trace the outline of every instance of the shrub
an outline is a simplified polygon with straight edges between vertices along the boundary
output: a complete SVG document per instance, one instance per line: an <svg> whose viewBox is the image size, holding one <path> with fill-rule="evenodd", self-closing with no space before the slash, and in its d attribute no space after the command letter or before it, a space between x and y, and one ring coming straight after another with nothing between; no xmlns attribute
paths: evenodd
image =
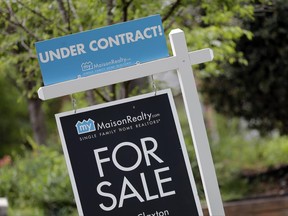
<svg viewBox="0 0 288 216"><path fill-rule="evenodd" d="M41 147L36 150L26 153L25 156L18 156L14 157L13 163L0 169L0 195L8 197L9 203L12 208L22 208L33 207L42 209L48 215L71 215L71 212L75 211L75 204L66 166L65 163L63 154L57 149L49 147Z"/></svg>

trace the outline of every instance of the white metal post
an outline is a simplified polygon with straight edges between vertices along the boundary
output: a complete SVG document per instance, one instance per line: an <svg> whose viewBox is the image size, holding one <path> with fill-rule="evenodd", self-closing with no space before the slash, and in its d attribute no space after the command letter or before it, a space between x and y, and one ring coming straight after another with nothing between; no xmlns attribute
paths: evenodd
<svg viewBox="0 0 288 216"><path fill-rule="evenodd" d="M190 129L192 136L202 181L205 193L208 208L210 215L217 216L221 216L225 215L214 166L210 149L207 135L200 103L198 95L195 81L192 69L187 46L186 43L185 36L182 30L176 29L171 31L169 35L172 47L173 55L178 58L178 73L179 79L184 101L186 111L188 118Z"/></svg>

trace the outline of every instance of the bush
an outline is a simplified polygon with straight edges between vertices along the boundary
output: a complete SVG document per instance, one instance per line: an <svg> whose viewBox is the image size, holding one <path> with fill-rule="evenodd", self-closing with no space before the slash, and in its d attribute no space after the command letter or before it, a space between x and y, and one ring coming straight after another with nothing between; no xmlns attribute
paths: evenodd
<svg viewBox="0 0 288 216"><path fill-rule="evenodd" d="M42 209L44 215L71 215L74 210L75 213L75 203L73 199L73 195L63 154L55 148L41 147L39 149L26 153L24 157L16 156L13 163L0 169L0 195L8 197L10 207L18 209L27 209L31 208L38 209Z"/></svg>

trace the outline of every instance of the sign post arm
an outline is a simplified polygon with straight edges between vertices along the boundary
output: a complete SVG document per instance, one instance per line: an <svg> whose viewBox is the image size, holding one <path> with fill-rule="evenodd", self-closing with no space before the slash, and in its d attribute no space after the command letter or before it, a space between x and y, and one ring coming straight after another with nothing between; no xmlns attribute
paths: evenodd
<svg viewBox="0 0 288 216"><path fill-rule="evenodd" d="M46 100L63 96L79 92L97 88L113 84L135 79L159 73L177 69L177 60L175 56L165 58L133 66L123 68L112 71L107 72L93 75L63 82L55 84L42 87L39 88L38 93L39 99ZM208 59L212 50L209 49L196 50L198 51L189 52L190 62L193 65L202 63L213 59Z"/></svg>
<svg viewBox="0 0 288 216"><path fill-rule="evenodd" d="M171 31L169 35L172 47L173 55L178 58L178 75L183 96L186 111L188 118L190 129L192 136L199 168L204 189L208 208L210 215L224 216L225 215L215 170L209 145L209 143L205 127L202 113L201 106L197 92L196 84L191 66L191 61L189 57L188 49L186 43L185 36L182 30L176 29ZM213 55L210 57L213 58Z"/></svg>

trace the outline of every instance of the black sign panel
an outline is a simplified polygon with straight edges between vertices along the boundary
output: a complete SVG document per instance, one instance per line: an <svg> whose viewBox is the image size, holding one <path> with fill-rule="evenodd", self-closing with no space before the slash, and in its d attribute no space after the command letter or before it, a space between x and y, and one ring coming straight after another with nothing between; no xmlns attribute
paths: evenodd
<svg viewBox="0 0 288 216"><path fill-rule="evenodd" d="M58 127L78 209L80 215L91 216L99 215L104 216L164 216L168 215L177 216L199 215L200 205L185 146L171 92L166 90L159 92L156 96L149 94L126 99L79 110L75 114L71 112L56 115Z"/></svg>

